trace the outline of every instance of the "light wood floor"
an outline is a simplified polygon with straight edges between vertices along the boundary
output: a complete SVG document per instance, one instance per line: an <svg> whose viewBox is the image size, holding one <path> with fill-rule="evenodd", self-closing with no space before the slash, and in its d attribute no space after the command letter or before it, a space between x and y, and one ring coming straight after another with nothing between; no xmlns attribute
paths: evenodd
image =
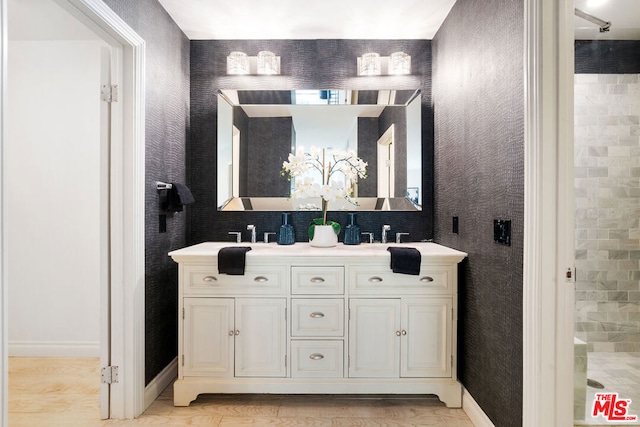
<svg viewBox="0 0 640 427"><path fill-rule="evenodd" d="M115 420L99 421L99 361L95 359L47 358L9 358L9 427L36 426L40 427L57 426L75 426L82 427L122 425L203 426L303 426L307 427L376 426L436 426L469 427L473 426L462 409L448 409L436 397L386 396L317 396L263 395L202 395L188 407L173 407L172 385L168 387L140 418L133 420L121 421Z"/></svg>

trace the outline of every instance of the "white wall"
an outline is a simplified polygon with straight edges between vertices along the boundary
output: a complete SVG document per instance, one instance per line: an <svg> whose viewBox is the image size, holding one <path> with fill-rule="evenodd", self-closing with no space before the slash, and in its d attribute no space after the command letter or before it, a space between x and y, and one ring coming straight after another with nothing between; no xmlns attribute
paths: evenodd
<svg viewBox="0 0 640 427"><path fill-rule="evenodd" d="M38 356L99 356L100 213L100 42L95 40L81 41L9 41L9 81L7 169L9 324L9 355Z"/></svg>

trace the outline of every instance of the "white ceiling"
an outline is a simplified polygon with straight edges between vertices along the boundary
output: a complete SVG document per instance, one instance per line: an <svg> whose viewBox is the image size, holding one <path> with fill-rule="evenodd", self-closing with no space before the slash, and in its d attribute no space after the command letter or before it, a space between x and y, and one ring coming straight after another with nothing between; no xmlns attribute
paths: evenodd
<svg viewBox="0 0 640 427"><path fill-rule="evenodd" d="M432 39L453 6L455 0L325 0L321 2L303 2L299 0L274 0L257 2L212 0L158 0L190 39ZM613 24L610 32L599 33L598 26L580 18L575 17L576 39L640 39L640 0L575 0L575 6Z"/></svg>
<svg viewBox="0 0 640 427"><path fill-rule="evenodd" d="M236 1L222 0L158 0L190 39L432 39L453 6L455 0L326 0L316 2L299 0Z"/></svg>

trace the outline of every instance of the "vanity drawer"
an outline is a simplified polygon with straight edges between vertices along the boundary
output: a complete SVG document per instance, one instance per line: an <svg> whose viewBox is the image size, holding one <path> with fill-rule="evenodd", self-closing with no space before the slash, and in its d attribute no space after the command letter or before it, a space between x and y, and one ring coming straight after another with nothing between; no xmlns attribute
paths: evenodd
<svg viewBox="0 0 640 427"><path fill-rule="evenodd" d="M344 293L344 266L294 266L291 271L292 281L292 294L322 295L333 294L338 294L340 295Z"/></svg>
<svg viewBox="0 0 640 427"><path fill-rule="evenodd" d="M291 345L292 362L291 369L291 377L298 378L340 378L344 376L343 340L292 340Z"/></svg>
<svg viewBox="0 0 640 427"><path fill-rule="evenodd" d="M273 295L286 293L287 279L287 266L270 266L246 267L244 275L235 275L219 274L216 265L209 266L195 265L185 265L182 271L184 295L245 295L250 294Z"/></svg>
<svg viewBox="0 0 640 427"><path fill-rule="evenodd" d="M293 337L344 336L344 299L292 299L291 303L292 307L292 311L291 322L292 320L291 334Z"/></svg>
<svg viewBox="0 0 640 427"><path fill-rule="evenodd" d="M388 268L374 267L362 265L350 267L350 294L385 295L434 295L452 294L452 266L422 266L419 276L394 273Z"/></svg>

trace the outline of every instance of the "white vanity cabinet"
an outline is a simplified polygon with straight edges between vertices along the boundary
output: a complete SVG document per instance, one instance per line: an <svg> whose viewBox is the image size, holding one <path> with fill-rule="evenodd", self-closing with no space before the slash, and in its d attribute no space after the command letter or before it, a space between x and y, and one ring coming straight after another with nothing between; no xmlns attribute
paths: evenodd
<svg viewBox="0 0 640 427"><path fill-rule="evenodd" d="M366 299L354 298L350 300L350 321L349 376L365 378L381 377L386 378L407 378L450 377L453 363L450 340L452 323L454 314L451 308L451 298L403 298L399 299L387 298Z"/></svg>
<svg viewBox="0 0 640 427"><path fill-rule="evenodd" d="M245 274L238 276L218 274L217 251L235 243L210 242L189 247L169 253L179 265L179 291L178 378L174 384L174 405L186 406L202 393L361 394L435 394L450 407L461 406L461 384L457 381L456 360L457 307L457 265L467 254L432 243L411 243L399 245L419 248L422 255L420 275L394 274L389 267L390 255L385 248L394 245L368 244L353 247L340 244L334 248L313 248L304 243L287 246L272 244L251 244L253 249L247 253Z"/></svg>

